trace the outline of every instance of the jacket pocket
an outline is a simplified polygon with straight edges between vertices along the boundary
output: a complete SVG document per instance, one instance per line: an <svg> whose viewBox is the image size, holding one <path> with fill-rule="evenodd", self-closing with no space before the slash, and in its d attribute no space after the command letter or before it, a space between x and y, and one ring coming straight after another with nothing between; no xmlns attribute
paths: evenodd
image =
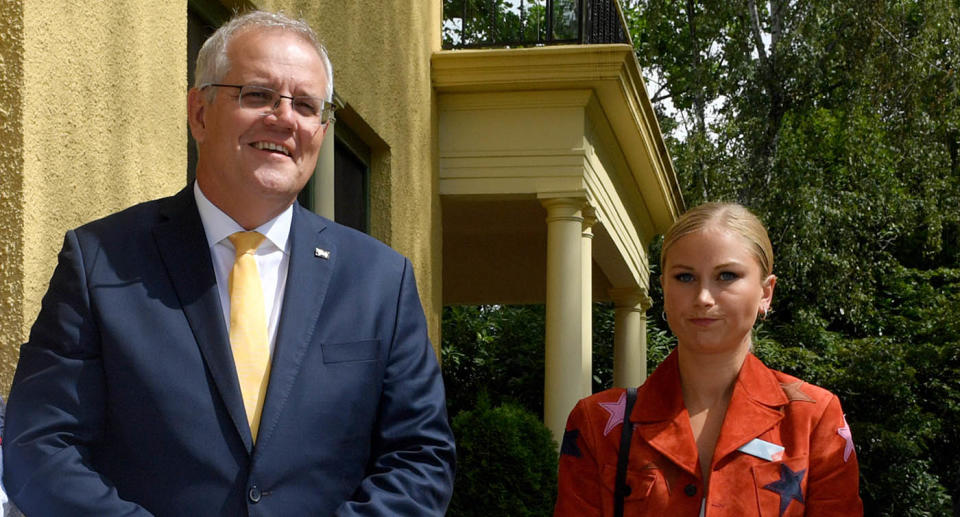
<svg viewBox="0 0 960 517"><path fill-rule="evenodd" d="M624 516L631 516L662 515L659 510L660 506L656 505L655 488L659 481L663 487L663 476L658 468L651 466L646 468L642 467L637 468L628 466L625 479L626 484L629 488L624 499ZM604 464L601 468L600 474L604 490L602 506L604 516L612 516L614 507L614 490L616 475L616 465Z"/></svg>
<svg viewBox="0 0 960 517"><path fill-rule="evenodd" d="M759 514L763 517L780 517L803 516L805 511L805 502L809 461L807 456L798 456L759 464L751 467L754 480Z"/></svg>
<svg viewBox="0 0 960 517"><path fill-rule="evenodd" d="M362 361L371 361L379 358L380 344L380 339L372 339L359 341L340 343L321 343L323 361L325 364Z"/></svg>

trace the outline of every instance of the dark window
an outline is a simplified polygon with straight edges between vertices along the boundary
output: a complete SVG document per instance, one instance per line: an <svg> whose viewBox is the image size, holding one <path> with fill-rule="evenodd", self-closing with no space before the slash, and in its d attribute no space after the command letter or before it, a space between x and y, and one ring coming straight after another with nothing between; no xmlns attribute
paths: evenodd
<svg viewBox="0 0 960 517"><path fill-rule="evenodd" d="M188 88L192 88L194 83L196 58L202 45L211 34L222 24L229 19L231 13L216 0L189 0L187 13L188 17L187 52L187 74ZM195 179L195 169L197 160L196 145L188 127L188 149L187 180L188 184Z"/></svg>
<svg viewBox="0 0 960 517"><path fill-rule="evenodd" d="M369 170L370 154L369 147L342 122L338 120L327 137L334 137L334 221L364 232L369 232ZM314 191L317 187L316 174L297 197L300 204L311 210L316 210L314 203Z"/></svg>
<svg viewBox="0 0 960 517"><path fill-rule="evenodd" d="M365 232L368 232L368 166L343 139L338 139L335 143L334 163L335 177L335 218L337 222Z"/></svg>

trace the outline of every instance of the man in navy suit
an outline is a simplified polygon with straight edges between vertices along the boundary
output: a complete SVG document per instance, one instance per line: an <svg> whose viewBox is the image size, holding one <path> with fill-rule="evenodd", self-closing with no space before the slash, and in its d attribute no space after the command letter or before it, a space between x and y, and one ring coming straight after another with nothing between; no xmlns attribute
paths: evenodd
<svg viewBox="0 0 960 517"><path fill-rule="evenodd" d="M231 20L208 40L198 58L196 86L189 92L189 126L199 146L195 183L174 196L141 204L68 232L40 312L21 354L9 400L4 446L4 483L13 501L29 516L255 515L422 516L443 515L453 487L454 443L446 417L443 388L409 261L376 240L309 213L294 200L311 175L331 115L332 69L312 30L305 23L270 13L256 12ZM234 313L250 299L233 298L232 287L252 255L264 312ZM263 342L233 334L258 319ZM233 235L252 231L260 233L248 253Z"/></svg>

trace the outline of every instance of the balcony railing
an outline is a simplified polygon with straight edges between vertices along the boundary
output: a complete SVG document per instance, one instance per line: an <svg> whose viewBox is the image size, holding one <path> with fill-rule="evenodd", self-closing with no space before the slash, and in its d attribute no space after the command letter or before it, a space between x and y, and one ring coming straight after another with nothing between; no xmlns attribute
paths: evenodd
<svg viewBox="0 0 960 517"><path fill-rule="evenodd" d="M629 43L623 18L616 0L443 0L443 48L516 47L569 44Z"/></svg>

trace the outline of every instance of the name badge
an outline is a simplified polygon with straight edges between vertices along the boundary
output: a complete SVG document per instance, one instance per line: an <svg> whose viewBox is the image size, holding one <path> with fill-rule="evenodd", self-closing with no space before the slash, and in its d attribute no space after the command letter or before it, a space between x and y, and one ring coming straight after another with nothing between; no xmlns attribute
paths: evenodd
<svg viewBox="0 0 960 517"><path fill-rule="evenodd" d="M755 438L737 450L768 461L778 461L782 459L784 448L783 446Z"/></svg>

